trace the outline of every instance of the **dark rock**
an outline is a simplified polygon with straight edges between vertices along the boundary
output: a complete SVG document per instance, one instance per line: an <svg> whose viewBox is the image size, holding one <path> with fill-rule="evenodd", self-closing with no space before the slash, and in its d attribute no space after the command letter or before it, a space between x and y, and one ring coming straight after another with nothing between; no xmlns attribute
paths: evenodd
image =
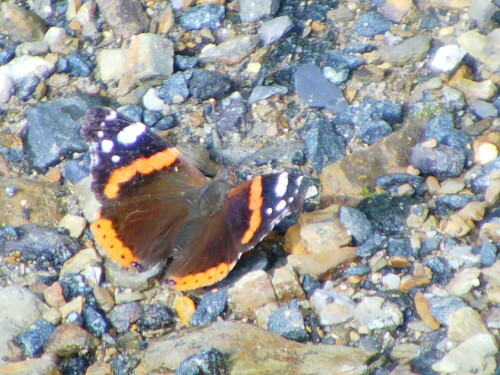
<svg viewBox="0 0 500 375"><path fill-rule="evenodd" d="M387 250L387 254L390 256L394 256L408 258L412 257L417 255L414 249L412 249L411 245L407 239L389 238Z"/></svg>
<svg viewBox="0 0 500 375"><path fill-rule="evenodd" d="M264 22L261 28L260 35L261 40L264 45L270 45L275 43L282 39L293 27L290 17L286 16L281 16Z"/></svg>
<svg viewBox="0 0 500 375"><path fill-rule="evenodd" d="M160 119L154 126L157 130L163 131L171 129L177 126L178 124L176 118L172 115L168 116L165 116Z"/></svg>
<svg viewBox="0 0 500 375"><path fill-rule="evenodd" d="M217 130L221 136L225 135L227 131L234 130L240 121L244 116L246 112L246 108L243 102L243 98L239 92L233 92L230 96L223 99L220 106L216 108L215 112L213 114L213 118L216 124Z"/></svg>
<svg viewBox="0 0 500 375"><path fill-rule="evenodd" d="M117 112L133 121L137 121L138 122L142 121L142 118L143 110L140 106L131 104L127 104L117 108Z"/></svg>
<svg viewBox="0 0 500 375"><path fill-rule="evenodd" d="M198 57L191 56L177 55L177 53L174 57L174 67L176 71L183 71L195 68L199 61Z"/></svg>
<svg viewBox="0 0 500 375"><path fill-rule="evenodd" d="M191 325L196 326L200 326L216 320L219 315L224 311L227 301L228 295L227 289L222 289L215 292L210 292L203 295L203 297L199 303L195 312L192 316L190 320Z"/></svg>
<svg viewBox="0 0 500 375"><path fill-rule="evenodd" d="M136 367L137 363L137 359L128 357L123 355L121 355L116 357L110 361L110 365L113 371L113 375L128 375L132 373L133 373L133 368Z"/></svg>
<svg viewBox="0 0 500 375"><path fill-rule="evenodd" d="M280 6L280 0L239 0L240 12L239 12L242 22L254 22L266 18L275 14L278 10Z"/></svg>
<svg viewBox="0 0 500 375"><path fill-rule="evenodd" d="M363 200L357 207L359 209L364 212L371 223L374 230L388 236L392 236L406 233L407 229L406 224L406 219L410 211L410 207L414 204L420 203L417 199L405 196L391 196L387 194L378 194Z"/></svg>
<svg viewBox="0 0 500 375"><path fill-rule="evenodd" d="M325 108L335 114L345 112L348 107L341 90L335 85L327 80L319 67L311 63L299 66L294 75L296 91L304 104L310 107L319 108Z"/></svg>
<svg viewBox="0 0 500 375"><path fill-rule="evenodd" d="M41 283L48 286L52 285L53 283L57 281L58 277L57 275L37 275L36 280L36 282Z"/></svg>
<svg viewBox="0 0 500 375"><path fill-rule="evenodd" d="M423 257L429 254L433 251L439 248L439 246L443 238L439 236L435 236L428 239L423 242L420 251L422 257Z"/></svg>
<svg viewBox="0 0 500 375"><path fill-rule="evenodd" d="M16 44L11 42L6 41L2 41L1 43L0 41L0 66L7 64L10 61L15 57L16 53L15 54Z"/></svg>
<svg viewBox="0 0 500 375"><path fill-rule="evenodd" d="M25 356L32 358L38 358L43 354L45 346L55 328L54 325L44 320L39 320L34 323L22 333L18 335L13 339L13 343L20 348Z"/></svg>
<svg viewBox="0 0 500 375"><path fill-rule="evenodd" d="M95 336L100 337L108 330L108 324L103 315L95 308L87 304L85 304L83 308L82 315L85 329Z"/></svg>
<svg viewBox="0 0 500 375"><path fill-rule="evenodd" d="M85 357L81 356L73 357L63 359L58 365L61 371L61 375L84 375L89 364L89 360Z"/></svg>
<svg viewBox="0 0 500 375"><path fill-rule="evenodd" d="M437 14L435 9L431 7L430 7L423 11L422 16L420 23L420 28L426 30L430 30L434 28L440 27L440 20Z"/></svg>
<svg viewBox="0 0 500 375"><path fill-rule="evenodd" d="M0 235L0 254L7 256L13 251L19 251L22 255L23 259L28 260L33 260L39 262L48 262L54 266L60 266L80 249L80 245L73 239L66 234L62 234L50 228L40 227L35 224L28 224L23 226L16 228L17 238L7 238Z"/></svg>
<svg viewBox="0 0 500 375"><path fill-rule="evenodd" d="M475 194L483 194L490 185L492 173L496 171L500 170L500 159L498 156L496 159L484 165L482 169L478 171L478 175L476 176L470 181L472 189Z"/></svg>
<svg viewBox="0 0 500 375"><path fill-rule="evenodd" d="M219 28L224 17L225 11L225 7L221 5L200 5L188 9L182 13L178 19L178 21L181 27L189 31L194 30L199 30L206 27L212 30L215 30Z"/></svg>
<svg viewBox="0 0 500 375"><path fill-rule="evenodd" d="M357 247L356 252L357 256L364 258L370 257L378 251L384 249L388 246L388 237L384 236L379 233L375 233L370 237L361 245Z"/></svg>
<svg viewBox="0 0 500 375"><path fill-rule="evenodd" d="M144 110L143 113L143 123L149 127L154 127L155 124L163 118L161 111L148 110Z"/></svg>
<svg viewBox="0 0 500 375"><path fill-rule="evenodd" d="M188 84L190 94L194 97L203 100L211 98L220 99L226 95L231 90L231 82L228 76L219 72L202 69L193 69L190 73L192 74Z"/></svg>
<svg viewBox="0 0 500 375"><path fill-rule="evenodd" d="M315 290L320 288L321 287L321 283L316 279L312 276L308 274L305 274L302 281L302 287L304 290L308 299L312 296Z"/></svg>
<svg viewBox="0 0 500 375"><path fill-rule="evenodd" d="M480 257L481 263L481 265L485 267L489 267L493 265L495 263L497 255L497 247L492 243L486 240L482 244L480 252L481 258Z"/></svg>
<svg viewBox="0 0 500 375"><path fill-rule="evenodd" d="M268 330L289 339L297 341L305 341L309 337L305 329L305 325L301 310L300 309L297 300L292 300L289 304L278 309L269 317L268 326Z"/></svg>
<svg viewBox="0 0 500 375"><path fill-rule="evenodd" d="M104 105L109 104L100 97L93 97L86 95L76 95L69 98L56 100L51 102L38 104L27 112L27 123L22 135L25 149L31 168L43 173L50 167L58 163L62 157L70 154L74 152L85 152L88 148L86 143L79 133L82 118L88 107Z"/></svg>
<svg viewBox="0 0 500 375"><path fill-rule="evenodd" d="M66 317L65 320L68 323L72 323L80 327L83 326L84 322L82 315L75 311L71 311Z"/></svg>
<svg viewBox="0 0 500 375"><path fill-rule="evenodd" d="M105 21L110 25L116 35L120 37L127 38L140 33L146 31L149 26L149 19L142 7L140 1L136 0L117 0L113 1L103 0L96 0L100 12Z"/></svg>
<svg viewBox="0 0 500 375"><path fill-rule="evenodd" d="M72 273L68 273L60 277L59 282L62 286L64 298L68 302L78 296L84 296L86 303L94 307L96 303L92 288L87 283L84 276L80 274Z"/></svg>
<svg viewBox="0 0 500 375"><path fill-rule="evenodd" d="M167 104L180 103L187 99L189 95L188 81L186 79L185 75L181 72L177 72L168 77L156 91L157 96L163 100Z"/></svg>
<svg viewBox="0 0 500 375"><path fill-rule="evenodd" d="M55 71L60 74L61 73L68 73L70 69L69 65L69 61L64 57L61 56L57 61Z"/></svg>
<svg viewBox="0 0 500 375"><path fill-rule="evenodd" d="M343 52L348 53L366 53L371 52L376 49L376 46L375 46L371 44L364 43L360 43L358 44L353 44L349 45L344 48Z"/></svg>
<svg viewBox="0 0 500 375"><path fill-rule="evenodd" d="M367 274L371 271L369 267L367 265L363 264L359 264L348 268L345 272L345 276L347 277L354 276L362 276Z"/></svg>
<svg viewBox="0 0 500 375"><path fill-rule="evenodd" d="M410 163L416 168L420 170L423 175L433 175L440 179L443 179L451 177L456 177L460 175L465 165L465 156L463 152L457 148L441 144L434 148L425 148L422 144L418 144L413 147L410 159Z"/></svg>
<svg viewBox="0 0 500 375"><path fill-rule="evenodd" d="M12 148L7 147L0 145L0 155L1 155L9 162L14 163L18 163L23 161L25 157L25 156L22 150L19 150ZM1 108L0 110L0 116L1 114Z"/></svg>
<svg viewBox="0 0 500 375"><path fill-rule="evenodd" d="M453 212L465 207L468 203L481 200L481 197L472 195L464 194L450 194L439 197L435 200L436 206L435 213L440 217L445 217Z"/></svg>
<svg viewBox="0 0 500 375"><path fill-rule="evenodd" d="M218 349L213 348L211 349L201 351L184 359L176 370L174 375L224 375L228 374L224 356Z"/></svg>
<svg viewBox="0 0 500 375"><path fill-rule="evenodd" d="M40 82L41 80L42 79L33 73L32 73L23 78L21 82L18 85L17 91L17 95L21 100L25 101L29 99L31 97L35 90L37 86Z"/></svg>
<svg viewBox="0 0 500 375"><path fill-rule="evenodd" d="M90 172L90 159L89 152L81 155L77 158L70 160L65 164L62 173L63 177L74 185L76 184L84 178L88 176Z"/></svg>
<svg viewBox="0 0 500 375"><path fill-rule="evenodd" d="M69 76L80 77L89 77L92 73L95 64L90 61L85 57L78 52L74 51L65 57L68 63L69 68L68 73Z"/></svg>
<svg viewBox="0 0 500 375"><path fill-rule="evenodd" d="M340 223L345 226L354 238L357 244L361 244L365 242L372 234L372 227L370 222L367 218L365 214L359 210L355 208L348 207L342 206L340 210Z"/></svg>
<svg viewBox="0 0 500 375"><path fill-rule="evenodd" d="M485 101L479 100L477 100L470 103L470 107L473 113L480 119L489 118L498 116L498 110L495 106L494 104Z"/></svg>
<svg viewBox="0 0 500 375"><path fill-rule="evenodd" d="M341 64L347 67L350 71L354 71L367 62L361 57L351 54L344 50L345 51L335 50L331 50L325 51L325 66L337 66Z"/></svg>
<svg viewBox="0 0 500 375"><path fill-rule="evenodd" d="M417 358L410 361L413 372L422 375L437 375L428 364L435 363L444 356L443 352L436 349L441 342L447 338L446 329L437 329L439 330L432 331L423 336L423 337L419 344L420 352Z"/></svg>
<svg viewBox="0 0 500 375"><path fill-rule="evenodd" d="M140 319L142 313L141 308L139 304L135 302L130 302L117 305L107 314L108 319L111 324L116 328L118 332L122 333L127 331L130 325Z"/></svg>
<svg viewBox="0 0 500 375"><path fill-rule="evenodd" d="M383 34L391 29L392 23L380 14L373 11L368 11L370 12L365 12L360 15L354 26L354 31L360 35L368 37L372 37L378 34Z"/></svg>
<svg viewBox="0 0 500 375"><path fill-rule="evenodd" d="M345 155L345 144L343 138L335 133L333 126L329 121L315 116L311 116L303 127L299 130L299 134L303 141L306 147L306 154L311 161L315 170L319 172L326 166L341 158Z"/></svg>
<svg viewBox="0 0 500 375"><path fill-rule="evenodd" d="M17 194L18 190L15 186L7 186L4 191L5 192L5 196L9 198L12 198Z"/></svg>
<svg viewBox="0 0 500 375"><path fill-rule="evenodd" d="M430 310L432 315L438 322L442 324L446 324L449 314L452 312L467 306L459 297L453 296L433 296L429 298Z"/></svg>
<svg viewBox="0 0 500 375"><path fill-rule="evenodd" d="M159 329L166 328L174 324L174 314L170 308L164 305L160 304L149 304L145 305L141 305L142 313L140 318L137 323L141 330L155 330Z"/></svg>
<svg viewBox="0 0 500 375"><path fill-rule="evenodd" d="M441 257L435 256L425 260L423 264L431 269L433 273L432 278L433 283L438 283L445 286L453 275L453 271L451 267L447 261Z"/></svg>
<svg viewBox="0 0 500 375"><path fill-rule="evenodd" d="M404 184L410 184L413 188L417 188L424 180L424 178L420 176L415 176L408 173L404 173L395 173L387 175L380 176L375 178L375 182L377 186L391 194L397 193L399 187Z"/></svg>

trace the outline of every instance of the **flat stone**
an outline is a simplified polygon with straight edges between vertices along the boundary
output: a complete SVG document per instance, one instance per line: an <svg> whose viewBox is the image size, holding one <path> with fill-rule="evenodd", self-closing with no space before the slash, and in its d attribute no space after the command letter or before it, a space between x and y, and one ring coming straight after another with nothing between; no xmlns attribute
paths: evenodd
<svg viewBox="0 0 500 375"><path fill-rule="evenodd" d="M284 15L270 20L265 21L262 26L260 32L260 37L264 45L270 45L275 43L282 39L292 28L293 24L289 16Z"/></svg>
<svg viewBox="0 0 500 375"><path fill-rule="evenodd" d="M322 289L316 289L310 299L311 307L316 313L320 319L321 325L332 325L346 322L353 318L356 305L349 297L335 292Z"/></svg>
<svg viewBox="0 0 500 375"><path fill-rule="evenodd" d="M211 348L215 348L224 354L231 365L230 374L280 373L278 374L292 373L305 374L312 373L319 375L361 374L367 371L366 361L374 354L366 350L350 348L340 345L302 344L289 340L260 328L251 325L232 322L216 322L202 328L192 329L174 333L155 340L151 340L147 348L142 354L139 366L134 370L138 373L153 373L157 371L174 371L185 358L197 352Z"/></svg>
<svg viewBox="0 0 500 375"><path fill-rule="evenodd" d="M414 7L412 0L386 0L380 9L380 13L385 17L394 22L398 23L402 21L406 14L408 14Z"/></svg>
<svg viewBox="0 0 500 375"><path fill-rule="evenodd" d="M392 24L389 20L378 13L373 11L361 13L358 19L355 24L354 29L359 35L367 37L372 37L378 34L383 34L391 28Z"/></svg>
<svg viewBox="0 0 500 375"><path fill-rule="evenodd" d="M140 1L136 0L96 0L98 7L105 20L111 27L117 35L126 38L139 33L145 31L149 25L149 19L142 8Z"/></svg>
<svg viewBox="0 0 500 375"><path fill-rule="evenodd" d="M475 310L469 307L465 307L454 311L449 314L447 320L448 329L447 334L449 338L458 342L462 342L478 334L490 334L481 317Z"/></svg>
<svg viewBox="0 0 500 375"><path fill-rule="evenodd" d="M268 17L274 15L278 11L280 4L279 0L238 0L240 8L239 14L243 22L254 22Z"/></svg>
<svg viewBox="0 0 500 375"><path fill-rule="evenodd" d="M34 13L29 10L8 2L4 2L1 6L0 11L0 26L7 31L8 35L14 40L22 42L33 41L37 41L42 39L46 31L46 27L43 21Z"/></svg>
<svg viewBox="0 0 500 375"><path fill-rule="evenodd" d="M128 49L102 49L98 52L97 59L97 64L99 71L101 79L105 82L110 82L119 80L126 72L126 61L128 53Z"/></svg>
<svg viewBox="0 0 500 375"><path fill-rule="evenodd" d="M80 327L73 323L64 323L57 327L46 346L46 352L55 354L61 357L68 357L76 354L83 350L92 350L96 349L98 342L96 338Z"/></svg>
<svg viewBox="0 0 500 375"><path fill-rule="evenodd" d="M67 214L60 220L58 226L67 230L68 230L70 236L74 238L79 238L83 232L86 226L87 222L83 217L75 215Z"/></svg>
<svg viewBox="0 0 500 375"><path fill-rule="evenodd" d="M7 363L2 365L0 361L0 373L7 375L15 374L19 375L23 374L36 375L56 375L60 374L58 367L57 361L57 357L53 355L46 355L41 358L35 359L28 359L23 361L11 363Z"/></svg>
<svg viewBox="0 0 500 375"><path fill-rule="evenodd" d="M500 29L496 29L486 36L481 34L475 30L469 30L460 35L457 40L460 46L475 58L485 65L492 71L497 71L500 66Z"/></svg>
<svg viewBox="0 0 500 375"><path fill-rule="evenodd" d="M354 311L354 318L361 326L366 326L368 330L385 329L394 329L403 323L403 315L400 307L393 303L385 300L381 297L365 297L356 307Z"/></svg>
<svg viewBox="0 0 500 375"><path fill-rule="evenodd" d="M199 56L200 60L205 63L214 63L218 62L230 65L234 65L239 63L253 52L259 42L259 38L255 36L242 36L240 37L232 38L223 42L218 45L209 45L205 46Z"/></svg>
<svg viewBox="0 0 500 375"><path fill-rule="evenodd" d="M483 100L487 101L491 100L497 95L498 89L491 79L489 79L478 82L473 81L465 78L456 78L450 82L454 87L462 92L467 98L475 100Z"/></svg>
<svg viewBox="0 0 500 375"><path fill-rule="evenodd" d="M200 30L206 27L211 30L215 30L220 27L225 14L225 8L223 5L208 4L204 5L200 5L189 8L181 14L178 20L180 26L189 31L194 30Z"/></svg>
<svg viewBox="0 0 500 375"><path fill-rule="evenodd" d="M381 57L386 61L398 66L409 65L422 60L426 57L430 47L431 38L426 35L417 35L417 36L404 40L403 42L395 46L389 46L381 48L380 51Z"/></svg>
<svg viewBox="0 0 500 375"><path fill-rule="evenodd" d="M15 58L5 65L0 67L0 71L4 73L13 81L18 84L31 75L41 78L47 78L55 71L55 63L39 56L32 56L24 55Z"/></svg>
<svg viewBox="0 0 500 375"><path fill-rule="evenodd" d="M439 72L450 72L457 68L460 63L465 55L466 51L457 45L445 45L447 46L440 47L435 54L430 63L430 67L435 70Z"/></svg>
<svg viewBox="0 0 500 375"><path fill-rule="evenodd" d="M478 268L465 268L455 274L454 278L449 282L446 288L451 295L455 295L460 296L468 293L471 289L480 285L479 276L481 272Z"/></svg>
<svg viewBox="0 0 500 375"><path fill-rule="evenodd" d="M297 275L294 271L291 265L288 262L285 266L275 269L271 282L272 282L277 299L282 302L288 302L293 299L304 300L306 296L304 291L298 279Z"/></svg>

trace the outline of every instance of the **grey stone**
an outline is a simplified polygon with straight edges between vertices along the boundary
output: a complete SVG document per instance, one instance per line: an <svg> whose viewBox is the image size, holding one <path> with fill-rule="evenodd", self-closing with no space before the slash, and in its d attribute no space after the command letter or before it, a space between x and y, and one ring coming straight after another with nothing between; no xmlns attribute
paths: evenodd
<svg viewBox="0 0 500 375"><path fill-rule="evenodd" d="M261 28L260 37L264 45L270 45L275 43L284 37L292 28L293 24L289 16L284 15L264 22Z"/></svg>
<svg viewBox="0 0 500 375"><path fill-rule="evenodd" d="M273 15L277 12L280 5L280 0L239 0L240 10L240 17L243 22L254 22L259 20Z"/></svg>

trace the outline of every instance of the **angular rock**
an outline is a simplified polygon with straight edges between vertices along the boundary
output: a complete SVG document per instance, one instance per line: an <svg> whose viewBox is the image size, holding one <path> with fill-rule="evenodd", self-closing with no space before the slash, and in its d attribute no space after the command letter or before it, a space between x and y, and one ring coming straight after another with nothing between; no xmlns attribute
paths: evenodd
<svg viewBox="0 0 500 375"><path fill-rule="evenodd" d="M175 371L175 375L209 374L226 375L228 373L225 361L226 359L224 355L218 349L210 348L212 349L203 350L190 356L183 360Z"/></svg>
<svg viewBox="0 0 500 375"><path fill-rule="evenodd" d="M282 39L292 28L293 24L289 16L284 15L264 22L261 28L260 34L260 38L264 45L270 45L275 43Z"/></svg>
<svg viewBox="0 0 500 375"><path fill-rule="evenodd" d="M98 340L86 331L73 323L64 323L58 326L52 335L46 346L46 352L53 353L61 357L68 357L76 354L83 350L94 350L98 344Z"/></svg>
<svg viewBox="0 0 500 375"><path fill-rule="evenodd" d="M119 36L126 38L145 31L149 25L149 20L141 5L140 1L136 0L97 0L97 4L101 13L106 21L115 32Z"/></svg>
<svg viewBox="0 0 500 375"><path fill-rule="evenodd" d="M353 318L356 305L350 298L345 295L322 289L316 289L310 298L311 308L315 311L323 325L332 325L346 322Z"/></svg>
<svg viewBox="0 0 500 375"><path fill-rule="evenodd" d="M361 14L356 22L354 27L354 31L360 35L368 37L372 37L378 34L383 34L391 28L392 24L391 22L380 14L373 11L361 13Z"/></svg>
<svg viewBox="0 0 500 375"><path fill-rule="evenodd" d="M42 39L46 31L46 27L42 19L39 18L35 13L9 2L3 2L0 9L0 27L8 32L8 35L14 40L22 42L33 41L38 41Z"/></svg>
<svg viewBox="0 0 500 375"><path fill-rule="evenodd" d="M259 38L255 36L242 36L240 37L232 38L223 42L218 45L208 45L204 47L199 57L202 62L207 63L216 63L218 62L229 65L234 65L239 63L254 51L259 41Z"/></svg>
<svg viewBox="0 0 500 375"><path fill-rule="evenodd" d="M385 47L380 50L380 54L384 60L398 66L410 65L419 61L425 58L430 47L431 38L426 35L419 35L405 40L401 43L395 46L391 46Z"/></svg>
<svg viewBox="0 0 500 375"><path fill-rule="evenodd" d="M178 19L180 26L189 31L194 30L199 30L206 27L212 30L215 30L219 28L224 17L225 11L225 6L208 4L209 5L201 5L190 8L183 12Z"/></svg>
<svg viewBox="0 0 500 375"><path fill-rule="evenodd" d="M220 99L226 95L231 90L231 82L228 76L219 72L202 69L194 69L190 71L192 74L188 84L190 94L194 97L203 100L211 98Z"/></svg>
<svg viewBox="0 0 500 375"><path fill-rule="evenodd" d="M439 145L435 148L429 148L425 147L421 144L417 144L412 150L411 159L411 164L416 168L420 170L423 175L433 175L442 179L452 177L458 177L461 173L464 167L465 159L463 152L453 147L445 145Z"/></svg>
<svg viewBox="0 0 500 375"><path fill-rule="evenodd" d="M194 326L201 326L206 324L217 319L217 318L225 309L228 297L228 293L227 289L223 289L218 291L206 293L198 304L195 312L190 319L190 323Z"/></svg>
<svg viewBox="0 0 500 375"><path fill-rule="evenodd" d="M365 297L356 307L354 310L354 317L360 325L366 326L368 330L385 329L394 329L403 323L403 315L400 307L393 303L385 300L381 297Z"/></svg>
<svg viewBox="0 0 500 375"><path fill-rule="evenodd" d="M272 332L280 335L288 339L296 341L303 341L307 340L309 336L306 331L303 316L298 304L297 300L292 300L289 304L278 309L270 317L268 323L268 330Z"/></svg>
<svg viewBox="0 0 500 375"><path fill-rule="evenodd" d="M280 5L280 0L238 0L240 8L240 17L243 22L254 22L265 18L273 15L277 12Z"/></svg>

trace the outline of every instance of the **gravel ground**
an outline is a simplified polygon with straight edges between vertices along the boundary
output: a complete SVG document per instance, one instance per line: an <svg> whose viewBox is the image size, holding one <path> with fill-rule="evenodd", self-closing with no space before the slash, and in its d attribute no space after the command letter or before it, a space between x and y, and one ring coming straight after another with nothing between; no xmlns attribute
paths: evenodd
<svg viewBox="0 0 500 375"><path fill-rule="evenodd" d="M392 374L499 374L500 284L500 157L500 2L496 0L445 0L309 1L245 0L181 1L103 0L75 1L18 0L0 4L0 374ZM305 203L304 212L285 219L259 246L244 255L227 278L212 287L183 294L159 283L160 266L138 273L121 269L96 248L89 226L98 204L90 191L88 146L80 134L81 120L88 107L109 106L168 138L208 176L214 176L223 168L235 165L239 181L273 171L299 172L310 178L321 194Z"/></svg>

